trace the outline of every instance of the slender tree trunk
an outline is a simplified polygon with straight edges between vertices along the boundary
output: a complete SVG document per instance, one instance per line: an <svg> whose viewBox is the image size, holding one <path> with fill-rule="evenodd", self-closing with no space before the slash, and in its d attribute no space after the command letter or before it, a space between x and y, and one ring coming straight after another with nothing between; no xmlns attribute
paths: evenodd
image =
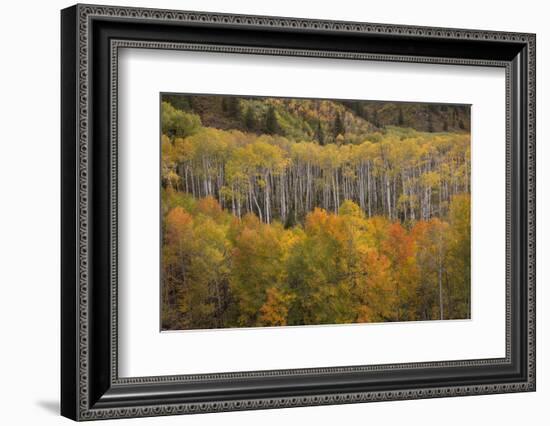
<svg viewBox="0 0 550 426"><path fill-rule="evenodd" d="M390 220L394 219L393 218L392 213L391 199L391 195L390 182L387 173L386 174L385 178L386 182L386 189L387 203L388 215Z"/></svg>
<svg viewBox="0 0 550 426"><path fill-rule="evenodd" d="M368 199L368 216L372 218L372 194L371 177L370 164L370 160L367 164L367 185L368 191L367 195Z"/></svg>

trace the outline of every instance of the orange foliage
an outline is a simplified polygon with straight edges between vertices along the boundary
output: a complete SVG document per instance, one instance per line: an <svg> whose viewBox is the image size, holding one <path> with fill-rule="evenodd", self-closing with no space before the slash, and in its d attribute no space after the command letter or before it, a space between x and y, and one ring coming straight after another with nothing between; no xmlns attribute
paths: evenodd
<svg viewBox="0 0 550 426"><path fill-rule="evenodd" d="M178 242L192 231L193 217L181 207L176 207L170 211L166 217L165 221L166 225L166 240L168 244L177 244Z"/></svg>
<svg viewBox="0 0 550 426"><path fill-rule="evenodd" d="M219 203L215 198L211 196L207 196L207 197L200 199L197 204L196 208L198 213L200 213L210 217L216 221L219 221L223 214L222 208Z"/></svg>
<svg viewBox="0 0 550 426"><path fill-rule="evenodd" d="M348 200L344 201L336 215L318 207L305 216L303 229L299 224L287 229L279 222L263 223L254 213L247 213L240 219L221 207L214 197L207 197L191 202L169 190L164 200L173 205L166 208L163 254L163 278L167 288L163 318L175 327L189 328L279 326L288 325L423 320L445 318L467 318L469 314L469 200L464 197L454 197L450 209L452 214L450 223L437 218L415 222L408 228L400 222L377 216L368 219L357 204Z"/></svg>

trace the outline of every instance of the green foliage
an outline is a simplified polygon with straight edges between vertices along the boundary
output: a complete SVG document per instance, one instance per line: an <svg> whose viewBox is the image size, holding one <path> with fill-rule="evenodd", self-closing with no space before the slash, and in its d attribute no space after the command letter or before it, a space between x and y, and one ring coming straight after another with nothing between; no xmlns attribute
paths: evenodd
<svg viewBox="0 0 550 426"><path fill-rule="evenodd" d="M279 134L295 140L317 141L331 143L340 134L344 134L346 143L360 143L371 133L396 125L401 127L406 126L421 132L467 132L470 128L470 113L469 106L367 101L345 101L269 98L252 98L232 96L163 95L162 99L177 109L187 112L192 111L199 115L204 126L227 130L234 129L246 131L247 108L251 107L257 126L254 130L260 133ZM278 129L274 130L267 118L269 109L273 110L277 119ZM325 123L323 130L327 141L320 140L317 136L319 122Z"/></svg>
<svg viewBox="0 0 550 426"><path fill-rule="evenodd" d="M267 112L266 117L265 132L268 134L275 134L279 132L279 127L274 106L269 106Z"/></svg>
<svg viewBox="0 0 550 426"><path fill-rule="evenodd" d="M256 121L254 113L252 110L252 108L248 107L246 111L244 121L245 119L245 125L247 129L248 130L253 131L256 127Z"/></svg>
<svg viewBox="0 0 550 426"><path fill-rule="evenodd" d="M182 111L175 108L168 102L162 102L161 113L162 133L172 137L184 137L192 135L198 131L201 126L200 116Z"/></svg>
<svg viewBox="0 0 550 426"><path fill-rule="evenodd" d="M234 117L238 117L240 113L241 109L240 108L240 103L239 98L235 97L224 97L224 99L227 99L227 112L230 116Z"/></svg>
<svg viewBox="0 0 550 426"><path fill-rule="evenodd" d="M320 119L317 124L317 127L315 136L316 142L317 140L320 145L324 145L325 143L325 135L321 121Z"/></svg>
<svg viewBox="0 0 550 426"><path fill-rule="evenodd" d="M162 94L162 101L169 103L176 109L184 111L189 111L193 108L193 104L192 97L185 96L174 94L173 95L167 94Z"/></svg>
<svg viewBox="0 0 550 426"><path fill-rule="evenodd" d="M399 108L398 110L398 114L397 125L399 126L403 126L404 124L404 117L402 108Z"/></svg>

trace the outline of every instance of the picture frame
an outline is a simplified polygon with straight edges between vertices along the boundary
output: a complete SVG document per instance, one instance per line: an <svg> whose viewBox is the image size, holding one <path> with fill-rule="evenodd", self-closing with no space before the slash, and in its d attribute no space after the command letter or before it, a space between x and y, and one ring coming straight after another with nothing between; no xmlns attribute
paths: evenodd
<svg viewBox="0 0 550 426"><path fill-rule="evenodd" d="M61 226L61 414L74 420L86 420L242 410L535 391L535 34L256 16L88 5L79 4L61 11L62 92L61 145ZM211 51L272 56L296 55L302 57L495 67L506 70L506 229L502 229L506 240L506 356L501 358L366 365L329 365L318 368L119 378L117 261L118 253L117 90L121 77L117 73L118 50L126 47L139 49Z"/></svg>

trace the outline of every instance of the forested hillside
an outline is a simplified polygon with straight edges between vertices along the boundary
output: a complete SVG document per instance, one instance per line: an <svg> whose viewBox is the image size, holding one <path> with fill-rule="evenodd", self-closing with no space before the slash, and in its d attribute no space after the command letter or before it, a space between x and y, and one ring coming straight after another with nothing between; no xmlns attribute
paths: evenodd
<svg viewBox="0 0 550 426"><path fill-rule="evenodd" d="M161 107L162 142L163 286L162 329L176 329L470 318L470 164L469 108L463 106L266 98L164 95Z"/></svg>
<svg viewBox="0 0 550 426"><path fill-rule="evenodd" d="M395 126L408 128L423 132L470 132L470 106L462 105L404 103L376 101L367 102L350 100L337 102L328 100L274 98L236 97L220 96L164 95L162 99L180 110L197 114L205 127L212 127L224 130L256 131L257 133L278 134L303 140L316 141L322 144L334 142L339 133L351 140L360 142L365 133L383 130L389 126ZM271 121L272 126L268 126L267 114L271 110L277 114L277 123Z"/></svg>

